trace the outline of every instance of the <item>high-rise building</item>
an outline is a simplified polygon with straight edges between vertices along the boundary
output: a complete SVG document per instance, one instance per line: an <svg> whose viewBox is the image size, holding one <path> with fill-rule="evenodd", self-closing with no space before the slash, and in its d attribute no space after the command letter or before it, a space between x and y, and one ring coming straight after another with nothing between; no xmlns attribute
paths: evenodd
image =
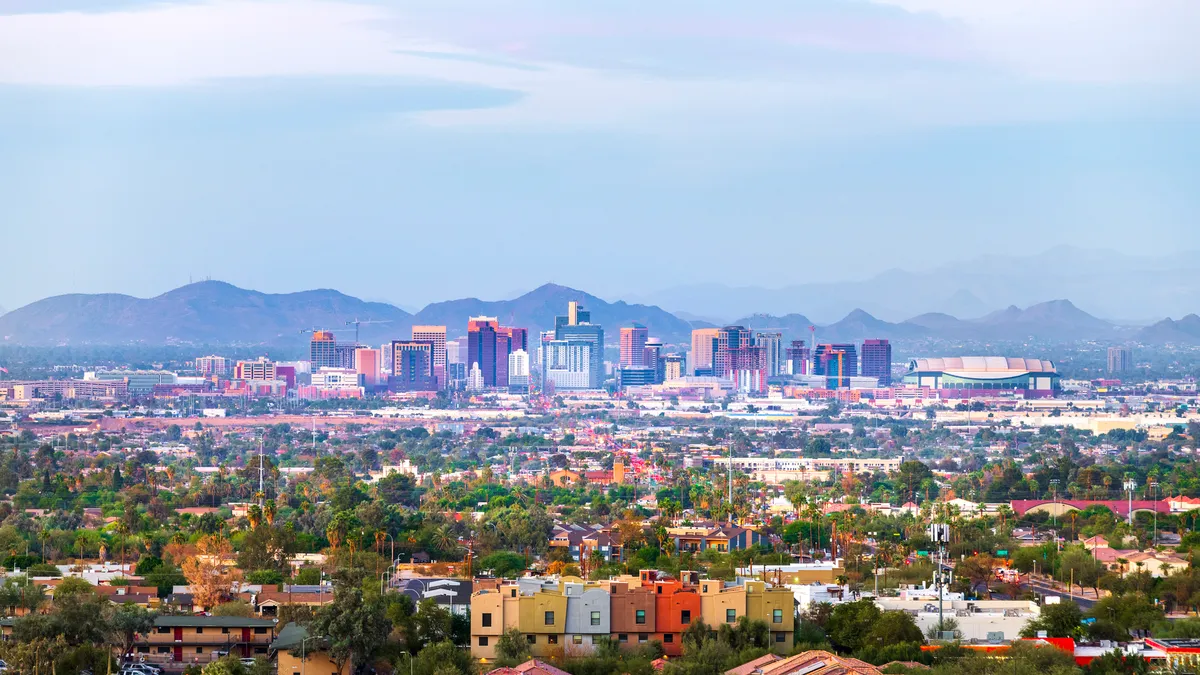
<svg viewBox="0 0 1200 675"><path fill-rule="evenodd" d="M861 356L861 376L877 378L881 387L887 387L891 385L891 371L892 349L888 339L868 339L863 342Z"/></svg>
<svg viewBox="0 0 1200 675"><path fill-rule="evenodd" d="M420 325L413 325L412 330L412 341L430 342L432 346L432 374L436 381L439 388L445 388L447 379L446 374L447 352L446 326Z"/></svg>
<svg viewBox="0 0 1200 675"><path fill-rule="evenodd" d="M714 328L705 328L692 330L691 351L691 359L694 375L711 375L713 368L713 359L714 347L718 329Z"/></svg>
<svg viewBox="0 0 1200 675"><path fill-rule="evenodd" d="M447 363L452 363L467 364L468 348L468 338L464 336L447 341Z"/></svg>
<svg viewBox="0 0 1200 675"><path fill-rule="evenodd" d="M436 389L437 384L432 374L433 346L430 342L418 341L392 341L393 361L392 374L388 380L389 388L398 391L428 391Z"/></svg>
<svg viewBox="0 0 1200 675"><path fill-rule="evenodd" d="M643 365L654 373L654 383L661 383L664 378L664 364L662 356L663 343L657 338L649 338L643 348Z"/></svg>
<svg viewBox="0 0 1200 675"><path fill-rule="evenodd" d="M527 393L529 389L530 378L529 355L524 349L517 349L508 354L507 383L509 391L513 393Z"/></svg>
<svg viewBox="0 0 1200 675"><path fill-rule="evenodd" d="M332 331L318 330L313 332L310 344L310 358L311 366L314 371L320 368L330 368L351 369L355 368L354 355L358 345L337 342Z"/></svg>
<svg viewBox="0 0 1200 675"><path fill-rule="evenodd" d="M568 316L556 316L554 343L565 343L569 345L587 345L588 369L587 367L588 383L583 387L564 387L555 380L555 385L559 388L601 389L604 383L605 369L603 357L604 345L604 332L602 326L590 323L590 313L576 302L570 302L568 309ZM543 363L559 364L558 356L548 360L544 354ZM570 352L573 359L584 352L573 348ZM545 369L542 378L547 378ZM564 357L563 363L570 361Z"/></svg>
<svg viewBox="0 0 1200 675"><path fill-rule="evenodd" d="M391 341L380 346L380 359L381 373L389 375L392 373L392 367L394 362Z"/></svg>
<svg viewBox="0 0 1200 675"><path fill-rule="evenodd" d="M738 391L750 393L765 393L767 389L766 361L763 348L755 344L753 333L743 326L727 326L718 330L713 355L712 375L733 380Z"/></svg>
<svg viewBox="0 0 1200 675"><path fill-rule="evenodd" d="M239 360L235 367L234 374L234 378L241 380L264 381L272 381L278 379L276 369L276 363L260 356L257 360L251 361Z"/></svg>
<svg viewBox="0 0 1200 675"><path fill-rule="evenodd" d="M380 384L381 378L380 358L381 354L379 350L364 347L356 350L355 358L356 370L360 377L361 385L368 387L373 387Z"/></svg>
<svg viewBox="0 0 1200 675"><path fill-rule="evenodd" d="M668 354L663 357L663 381L677 380L685 376L687 372L686 367L686 362L684 356L680 354Z"/></svg>
<svg viewBox="0 0 1200 675"><path fill-rule="evenodd" d="M763 349L764 353L766 372L768 377L774 377L783 374L785 358L782 333L776 332L758 332L755 336L755 344Z"/></svg>
<svg viewBox="0 0 1200 675"><path fill-rule="evenodd" d="M644 326L635 323L634 326L620 327L620 355L619 366L624 367L640 367L646 365L644 360L646 343L648 338L648 329Z"/></svg>
<svg viewBox="0 0 1200 675"><path fill-rule="evenodd" d="M1127 373L1133 369L1132 352L1130 348L1123 346L1114 346L1107 349L1107 370L1109 374L1117 375Z"/></svg>
<svg viewBox="0 0 1200 675"><path fill-rule="evenodd" d="M522 350L528 352L528 332L526 328L514 327L505 327L503 326L498 329L498 333L506 336L510 338L510 346L512 351Z"/></svg>
<svg viewBox="0 0 1200 675"><path fill-rule="evenodd" d="M484 387L497 387L497 370L496 337L499 326L498 321L495 317L478 316L470 318L468 322L468 333L467 338L468 348L467 361L469 372L474 365L478 364Z"/></svg>
<svg viewBox="0 0 1200 675"><path fill-rule="evenodd" d="M805 346L805 341L801 340L793 340L790 347L786 351L785 373L789 375L806 375L810 374L810 362L811 356L809 348Z"/></svg>
<svg viewBox="0 0 1200 675"><path fill-rule="evenodd" d="M209 356L199 357L195 360L195 370L205 377L213 376L220 377L227 376L232 369L228 358L222 356L213 355Z"/></svg>
<svg viewBox="0 0 1200 675"><path fill-rule="evenodd" d="M856 346L851 343L846 344L824 344L816 345L813 354L813 364L812 375L825 376L828 388L848 388L850 384L850 378L858 375L858 362Z"/></svg>
<svg viewBox="0 0 1200 675"><path fill-rule="evenodd" d="M542 343L542 365L541 370L543 390L584 390L600 388L596 382L598 378L592 370L594 360L592 352L593 343L585 340L563 340L555 339Z"/></svg>

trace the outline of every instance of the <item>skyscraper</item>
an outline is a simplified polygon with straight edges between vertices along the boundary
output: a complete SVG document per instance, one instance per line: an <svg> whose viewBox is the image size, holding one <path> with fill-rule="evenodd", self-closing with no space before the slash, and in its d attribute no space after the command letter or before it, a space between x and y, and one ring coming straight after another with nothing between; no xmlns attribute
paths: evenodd
<svg viewBox="0 0 1200 675"><path fill-rule="evenodd" d="M705 328L692 330L691 351L691 358L694 375L712 375L713 361L714 343L717 337L718 328Z"/></svg>
<svg viewBox="0 0 1200 675"><path fill-rule="evenodd" d="M753 332L742 326L727 326L717 331L712 369L713 375L734 380L735 386L739 391L750 393L765 393L767 389L766 361L763 348L754 344Z"/></svg>
<svg viewBox="0 0 1200 675"><path fill-rule="evenodd" d="M825 376L828 388L848 388L851 377L857 376L858 372L857 348L853 343L847 344L821 344L816 346L813 353L813 375Z"/></svg>
<svg viewBox="0 0 1200 675"><path fill-rule="evenodd" d="M478 364L482 381L484 387L497 387L496 374L496 335L499 327L498 320L494 317L471 317L468 322L467 351L468 373L474 364Z"/></svg>
<svg viewBox="0 0 1200 675"><path fill-rule="evenodd" d="M662 383L664 378L664 364L662 356L663 343L657 338L649 338L643 348L643 352L644 356L643 361L644 367L652 371L653 375L654 383Z"/></svg>
<svg viewBox="0 0 1200 675"><path fill-rule="evenodd" d="M437 385L432 375L433 346L430 342L420 341L392 341L393 361L392 374L389 380L389 387L398 391L426 391L435 389Z"/></svg>
<svg viewBox="0 0 1200 675"><path fill-rule="evenodd" d="M784 358L783 335L779 332L758 332L755 336L755 344L763 348L765 361L766 373L768 377L774 377L783 374L784 368Z"/></svg>
<svg viewBox="0 0 1200 675"><path fill-rule="evenodd" d="M360 384L366 387L372 387L380 384L380 351L366 347L357 349L355 355L356 371L360 377Z"/></svg>
<svg viewBox="0 0 1200 675"><path fill-rule="evenodd" d="M793 340L790 347L786 351L786 374L791 375L807 375L810 371L810 349L806 347L804 340Z"/></svg>
<svg viewBox="0 0 1200 675"><path fill-rule="evenodd" d="M523 394L529 392L530 373L528 353L523 349L516 349L509 354L508 361L508 376L507 385L510 392Z"/></svg>
<svg viewBox="0 0 1200 675"><path fill-rule="evenodd" d="M438 388L445 388L447 384L446 370L447 354L446 326L420 325L413 325L412 330L412 340L432 343L432 376L436 379Z"/></svg>
<svg viewBox="0 0 1200 675"><path fill-rule="evenodd" d="M1127 373L1133 368L1132 353L1130 348L1123 346L1108 347L1107 354L1107 370L1110 375L1118 375Z"/></svg>
<svg viewBox="0 0 1200 675"><path fill-rule="evenodd" d="M603 387L605 371L603 358L604 342L604 332L601 326L590 323L590 313L576 302L570 302L567 316L556 316L554 343L564 343L568 346L583 344L589 346L586 353L588 360L588 383L585 389L599 389ZM578 349L569 349L570 359L565 356L566 352L555 352L563 357L565 363L580 356L583 352ZM554 360L544 359L544 362L559 363L557 355ZM559 388L575 388L561 386L555 379L555 386Z"/></svg>
<svg viewBox="0 0 1200 675"><path fill-rule="evenodd" d="M663 381L677 380L683 377L686 373L686 364L684 356L680 354L668 354L663 357Z"/></svg>
<svg viewBox="0 0 1200 675"><path fill-rule="evenodd" d="M635 323L634 325L620 328L620 357L619 366L624 367L640 367L644 365L645 347L648 337L648 329L644 326Z"/></svg>
<svg viewBox="0 0 1200 675"><path fill-rule="evenodd" d="M878 379L880 387L888 387L891 383L891 368L892 350L889 341L885 339L868 339L863 342L861 357L861 374L865 377L872 377Z"/></svg>

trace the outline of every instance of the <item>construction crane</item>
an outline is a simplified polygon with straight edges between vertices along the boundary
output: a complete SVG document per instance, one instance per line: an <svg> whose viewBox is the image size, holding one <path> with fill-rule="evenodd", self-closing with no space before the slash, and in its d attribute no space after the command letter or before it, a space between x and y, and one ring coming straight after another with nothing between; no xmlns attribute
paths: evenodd
<svg viewBox="0 0 1200 675"><path fill-rule="evenodd" d="M355 325L355 343L359 344L359 327L362 325L392 323L392 320L360 320L356 318L354 320L348 321L347 320L346 325Z"/></svg>
<svg viewBox="0 0 1200 675"><path fill-rule="evenodd" d="M318 332L336 333L347 332L350 330L348 329L338 329L332 330L324 328L316 327L311 328L301 329L298 332L301 334L310 334Z"/></svg>

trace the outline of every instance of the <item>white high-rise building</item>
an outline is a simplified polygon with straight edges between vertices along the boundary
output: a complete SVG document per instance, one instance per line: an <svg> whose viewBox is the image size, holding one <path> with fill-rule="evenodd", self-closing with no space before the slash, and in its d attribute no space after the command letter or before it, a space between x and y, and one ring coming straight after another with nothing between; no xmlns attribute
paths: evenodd
<svg viewBox="0 0 1200 675"><path fill-rule="evenodd" d="M485 387L483 375L478 363L472 364L467 378L467 389L470 391L482 391Z"/></svg>
<svg viewBox="0 0 1200 675"><path fill-rule="evenodd" d="M593 388L593 375L591 371L592 359L592 343L584 341L566 340L552 340L543 343L542 348L543 352L542 373L543 389L548 382L556 390L584 390Z"/></svg>
<svg viewBox="0 0 1200 675"><path fill-rule="evenodd" d="M760 332L755 334L755 342L758 346L763 347L766 361L766 373L768 377L781 375L784 371L785 354L782 333L776 332Z"/></svg>
<svg viewBox="0 0 1200 675"><path fill-rule="evenodd" d="M528 353L524 350L519 349L510 353L508 359L508 380L507 384L510 391L527 392L530 380L530 366Z"/></svg>
<svg viewBox="0 0 1200 675"><path fill-rule="evenodd" d="M393 349L390 341L384 344L380 348L381 359L380 360L380 368L381 372L387 375L391 375L393 368Z"/></svg>

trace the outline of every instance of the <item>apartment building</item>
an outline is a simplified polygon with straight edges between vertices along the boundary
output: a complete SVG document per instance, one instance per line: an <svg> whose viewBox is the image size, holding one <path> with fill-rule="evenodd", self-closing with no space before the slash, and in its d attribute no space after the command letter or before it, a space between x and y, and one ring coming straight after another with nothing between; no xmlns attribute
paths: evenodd
<svg viewBox="0 0 1200 675"><path fill-rule="evenodd" d="M153 629L139 641L135 649L140 654L146 655L148 660L159 662L188 663L205 663L217 659L221 653L237 654L244 657L266 656L271 643L275 637L275 621L271 619L216 616L182 616L160 616L155 619Z"/></svg>

